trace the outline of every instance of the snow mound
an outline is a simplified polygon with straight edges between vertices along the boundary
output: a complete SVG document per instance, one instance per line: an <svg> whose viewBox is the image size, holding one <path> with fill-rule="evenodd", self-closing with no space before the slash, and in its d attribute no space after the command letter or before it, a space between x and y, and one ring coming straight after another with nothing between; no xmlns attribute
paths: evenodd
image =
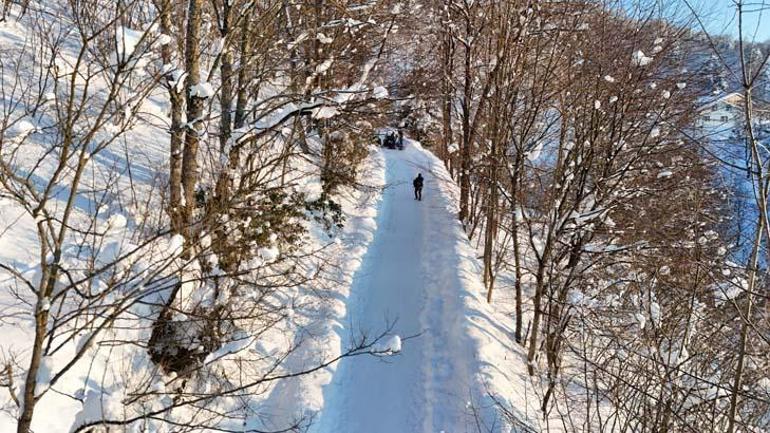
<svg viewBox="0 0 770 433"><path fill-rule="evenodd" d="M374 98L379 99L383 99L388 97L389 96L389 92L388 91L385 87L381 86L378 86L373 89L372 94Z"/></svg>
<svg viewBox="0 0 770 433"><path fill-rule="evenodd" d="M317 119L328 119L333 117L339 114L339 109L335 107L331 107L325 106L326 107L321 107L313 110L312 118Z"/></svg>
<svg viewBox="0 0 770 433"><path fill-rule="evenodd" d="M332 38L327 36L323 33L318 32L317 37L318 41L322 44L329 44L333 42L333 40Z"/></svg>
<svg viewBox="0 0 770 433"><path fill-rule="evenodd" d="M277 260L280 253L277 247L264 247L259 249L258 253L261 258L267 263L271 263Z"/></svg>
<svg viewBox="0 0 770 433"><path fill-rule="evenodd" d="M642 67L650 64L654 59L645 55L643 51L638 50L633 53L632 58L632 64Z"/></svg>
<svg viewBox="0 0 770 433"><path fill-rule="evenodd" d="M205 99L212 97L215 93L213 88L211 84L207 82L203 82L192 86L190 89L190 96Z"/></svg>
<svg viewBox="0 0 770 433"><path fill-rule="evenodd" d="M326 72L330 69L332 65L334 60L333 58L328 58L330 59L327 59L322 63L316 66L315 71L318 74L322 74Z"/></svg>
<svg viewBox="0 0 770 433"><path fill-rule="evenodd" d="M124 61L130 57L134 52L137 46L141 40L144 34L144 32L140 30L135 30L125 27L119 27L116 33L116 40L118 56L118 60Z"/></svg>
<svg viewBox="0 0 770 433"><path fill-rule="evenodd" d="M371 353L378 355L390 356L400 352L402 348L402 341L399 335L392 335L379 342L372 347Z"/></svg>
<svg viewBox="0 0 770 433"><path fill-rule="evenodd" d="M23 119L15 123L7 129L5 134L7 138L14 140L22 140L28 135L36 131L36 126L31 122L25 119Z"/></svg>

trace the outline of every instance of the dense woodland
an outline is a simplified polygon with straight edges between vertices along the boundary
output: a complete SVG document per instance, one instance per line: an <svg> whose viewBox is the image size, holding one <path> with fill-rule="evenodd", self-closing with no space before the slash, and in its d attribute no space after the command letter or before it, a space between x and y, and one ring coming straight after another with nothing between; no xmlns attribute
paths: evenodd
<svg viewBox="0 0 770 433"><path fill-rule="evenodd" d="M386 333L359 336L354 345L334 355L299 337L268 355L241 352L240 342L290 332L295 309L321 310L338 281L332 243L308 243L312 231L331 237L346 224L340 203L351 193L376 194L380 187L362 174L378 129L397 126L441 158L459 188L459 219L479 254L488 303L510 300L511 343L520 346L535 390L542 431L597 432L758 432L770 429L770 332L767 270L769 246L767 130L754 107L766 98L769 47L749 41L710 37L686 3L660 10L660 2L475 0L407 1L142 0L37 2L4 0L3 21L23 21L31 30L19 46L0 47L0 195L32 219L39 260L32 271L1 262L8 290L19 301L0 315L33 317L35 332L27 354L2 353L1 391L11 397L3 409L18 419L18 433L27 433L41 409L36 403L77 365L93 357L93 347L147 357L154 368L140 371L124 364L111 373L124 391L114 410L97 416L85 410L72 432L158 431L302 431L312 424L312 416L271 428L238 429L244 419L262 416L249 401L284 379L311 373L343 358L373 353ZM94 172L92 160L126 157L110 150L149 123L164 131L149 138L166 156L157 174ZM718 89L741 92L743 105L730 140L720 140L696 127L699 103ZM517 431L534 431L533 422L498 398L495 412ZM70 360L51 372L47 360L59 351ZM298 352L308 359L299 370L283 368ZM312 284L313 294L295 297L295 288ZM121 215L100 213L119 204Z"/></svg>

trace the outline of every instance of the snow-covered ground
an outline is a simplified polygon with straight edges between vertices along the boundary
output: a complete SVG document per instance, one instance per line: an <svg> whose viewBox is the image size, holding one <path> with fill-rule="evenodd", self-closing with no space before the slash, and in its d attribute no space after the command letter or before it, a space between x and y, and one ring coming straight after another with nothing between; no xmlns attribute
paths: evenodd
<svg viewBox="0 0 770 433"><path fill-rule="evenodd" d="M312 283L284 291L274 299L293 306L289 315L266 334L235 339L214 354L211 364L230 368L241 360L236 352L253 353L263 361L274 354L287 355L279 370L285 375L306 371L338 355L365 335L370 338L388 333L367 355L351 357L313 373L268 384L242 404L257 413L238 426L231 422L222 428L279 431L301 417L310 422L313 433L361 432L420 433L508 432L512 430L499 416L498 403L522 419L537 418L537 398L526 400L532 386L526 373L524 352L513 342L510 315L499 313L486 303L476 255L456 217L458 190L440 161L416 142L408 140L405 151L372 148L359 177L372 189L345 189L337 199L346 217L346 226L333 242L321 228L309 223L306 250L324 249L318 260L326 264L320 284ZM163 387L174 380L152 363L143 345L101 345L109 340L146 343L156 312L139 302L116 321L125 324L89 343L86 354L41 398L32 423L34 432L70 432L86 421L135 416L125 397L131 387L152 383L153 405L165 405L174 391ZM89 187L109 189L104 208L91 194L77 192L76 224L116 225L122 242L144 222L138 204L157 205L167 166L167 106L163 89L156 89L137 109L137 124L88 161ZM10 274L0 271L0 368L13 364L14 386L0 388L0 433L15 431L20 406L13 400L20 395L34 332L35 294L14 285ZM14 202L0 196L0 262L24 274L34 274L40 249L35 220ZM37 123L13 113L9 137L24 142L25 153L39 153L47 145ZM91 334L81 331L63 343L57 356L46 357L38 383L45 385ZM23 50L24 22L0 22L2 49ZM426 179L423 202L413 200L411 181L421 171ZM305 190L318 190L316 167L310 164L297 170L313 173ZM50 177L52 167L44 166L34 172L42 180ZM58 210L69 189L51 200ZM167 431L152 421L146 431ZM386 90L375 89L376 98L386 97ZM16 79L7 72L3 79Z"/></svg>
<svg viewBox="0 0 770 433"><path fill-rule="evenodd" d="M348 301L347 316L338 329L344 344L349 345L363 334L374 335L389 327L391 334L401 336L402 347L397 355L385 358L373 357L344 359L336 369L332 382L324 388L324 405L318 421L310 430L316 433L475 432L481 424L483 431L511 431L499 417L492 396L518 415L537 413L533 407L528 408L524 393L528 385L523 352L512 343L511 317L497 317L483 297L484 291L475 254L456 218L456 189L440 161L414 141L409 141L405 151L385 150L388 184L378 210L376 235L355 278ZM411 181L419 172L426 177L422 202L414 201Z"/></svg>
<svg viewBox="0 0 770 433"><path fill-rule="evenodd" d="M212 356L212 363L228 369L240 357L266 359L290 352L278 372L287 375L307 370L339 355L339 337L332 326L345 315L345 299L354 273L373 236L378 194L377 188L358 190L347 188L336 199L342 206L346 222L345 229L333 240L318 224L308 221L308 234L302 247L317 252L318 264L306 270L309 275L317 273L319 281L284 290L277 301L289 306L286 317L267 334L236 339ZM151 362L143 345L148 341L151 321L157 314L139 305L117 320L128 320L127 325L100 336L84 356L40 399L32 424L34 431L55 433L71 431L85 421L124 417L133 410L123 405L132 382L123 379L149 379L155 393L164 394L163 384L174 381ZM156 206L161 195L158 191L168 170L167 104L164 90L160 87L138 109L136 126L89 160L87 172L95 190L109 186L110 195L102 208L84 186L76 195L76 222L83 226L93 219L101 226L109 226L109 221L120 221L120 240L124 241L141 223L142 216L132 204L136 202L151 202ZM37 297L4 270L0 274L0 369L6 382L6 364L12 365L13 385L0 388L0 433L15 431L20 406L13 399L20 396L34 336L34 308ZM322 405L321 385L329 381L331 370L322 371L272 383L258 390L250 402L257 414L237 427L265 430L280 430L310 412L316 412ZM40 251L35 220L14 201L0 195L0 263L27 276L34 276ZM25 140L23 156L40 154L47 144L33 123L23 118L7 130L6 140ZM54 374L61 371L89 334L83 332L62 344L62 350L45 360L43 371L37 375L41 386ZM23 50L24 35L28 30L23 21L0 22L0 49L15 53ZM374 150L360 168L367 184L384 185L384 168L381 154ZM321 188L317 167L311 162L300 168L308 184L299 187L311 197ZM46 166L35 168L35 179L50 179L52 168ZM62 207L69 189L63 188L51 203L57 209ZM101 339L140 343L103 348ZM10 84L17 78L9 68L1 78ZM17 108L9 117L15 121L25 112ZM167 397L154 399L160 405L167 404ZM0 99L3 106L12 106L12 100ZM155 425L142 427L154 432Z"/></svg>
<svg viewBox="0 0 770 433"><path fill-rule="evenodd" d="M261 406L262 416L248 423L253 428L277 428L300 416L316 414L311 430L316 433L347 432L473 432L479 422L497 431L510 431L502 421L490 395L523 418L538 412L525 402L529 379L526 375L523 351L512 342L511 316L497 316L485 300L474 251L456 218L456 188L439 159L411 140L404 151L382 149L371 154L363 170L369 184L386 186L380 198L376 190L351 194L342 200L348 224L331 252L340 262L334 278L339 282L321 311L299 311L293 338L308 340L285 362L285 371L300 371L324 358L336 356L364 333L371 338L387 330L392 335L373 348L378 354L349 358L317 373L283 381L265 393ZM35 427L47 432L68 432L80 408L80 403L64 394L75 394L92 373L86 362L81 369L74 369L70 378L42 400L46 413L56 410L58 417L36 417ZM33 242L22 242L33 227L22 223L2 235L2 259L8 262L20 257ZM29 334L28 320L3 323L4 349L21 351ZM422 203L413 199L411 180L419 171L427 178ZM9 412L0 418L1 431L13 431L15 423ZM12 226L13 206L4 206L3 222ZM263 342L268 347L281 343ZM7 409L12 403L3 397Z"/></svg>

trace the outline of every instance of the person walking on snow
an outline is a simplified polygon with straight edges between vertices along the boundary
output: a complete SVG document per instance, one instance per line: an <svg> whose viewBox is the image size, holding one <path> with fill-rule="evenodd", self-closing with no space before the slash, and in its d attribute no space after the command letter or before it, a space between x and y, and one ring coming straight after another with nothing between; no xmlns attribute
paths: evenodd
<svg viewBox="0 0 770 433"><path fill-rule="evenodd" d="M415 200L421 201L422 195L422 190L423 186L424 180L420 172L415 179L413 181Z"/></svg>

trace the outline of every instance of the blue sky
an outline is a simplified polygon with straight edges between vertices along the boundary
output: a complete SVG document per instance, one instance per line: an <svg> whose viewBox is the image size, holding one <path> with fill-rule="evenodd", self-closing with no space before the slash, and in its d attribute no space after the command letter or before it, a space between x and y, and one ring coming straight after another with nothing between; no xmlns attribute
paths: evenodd
<svg viewBox="0 0 770 433"><path fill-rule="evenodd" d="M700 30L700 25L692 20L693 16L690 8L694 9L708 31L712 34L723 34L738 37L738 28L736 14L736 0L619 0L621 7L629 11L638 18L642 18L649 13L660 14L667 17L678 24L685 25L689 24ZM743 32L745 40L759 42L770 41L770 0L740 0L743 5L744 27Z"/></svg>
<svg viewBox="0 0 770 433"><path fill-rule="evenodd" d="M710 33L727 34L737 37L738 31L735 2L731 0L692 0L691 4L701 13L705 14L705 23ZM746 40L754 40L758 42L770 40L770 0L743 0L744 8L744 28L743 33Z"/></svg>

